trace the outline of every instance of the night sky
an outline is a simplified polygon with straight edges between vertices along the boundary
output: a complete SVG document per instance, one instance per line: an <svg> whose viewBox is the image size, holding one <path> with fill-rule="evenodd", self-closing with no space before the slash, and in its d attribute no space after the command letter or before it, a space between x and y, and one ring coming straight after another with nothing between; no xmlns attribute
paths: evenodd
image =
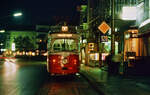
<svg viewBox="0 0 150 95"><path fill-rule="evenodd" d="M61 21L66 21L70 24L75 25L79 23L79 12L77 12L77 6L80 5L80 0L1 0L0 10L0 24L3 25L35 25L39 24L48 25L55 25L59 23ZM15 18L11 16L11 15L16 12L22 12L24 16Z"/></svg>

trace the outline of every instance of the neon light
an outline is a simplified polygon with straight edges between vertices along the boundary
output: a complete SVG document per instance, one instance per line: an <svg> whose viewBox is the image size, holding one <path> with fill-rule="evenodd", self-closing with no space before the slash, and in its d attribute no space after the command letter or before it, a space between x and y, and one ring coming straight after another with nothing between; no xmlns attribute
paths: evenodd
<svg viewBox="0 0 150 95"><path fill-rule="evenodd" d="M136 20L137 12L137 8L135 7L129 7L125 6L127 7L123 7L123 11L122 18L124 20Z"/></svg>

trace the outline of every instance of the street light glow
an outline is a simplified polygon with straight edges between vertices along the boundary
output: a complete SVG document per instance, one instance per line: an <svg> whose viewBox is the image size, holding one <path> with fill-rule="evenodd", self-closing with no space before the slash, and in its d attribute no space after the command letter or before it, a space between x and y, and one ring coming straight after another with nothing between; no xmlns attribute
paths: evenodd
<svg viewBox="0 0 150 95"><path fill-rule="evenodd" d="M6 31L4 30L0 30L0 33L4 33Z"/></svg>
<svg viewBox="0 0 150 95"><path fill-rule="evenodd" d="M22 16L22 13L16 13L12 16L19 17L17 16Z"/></svg>

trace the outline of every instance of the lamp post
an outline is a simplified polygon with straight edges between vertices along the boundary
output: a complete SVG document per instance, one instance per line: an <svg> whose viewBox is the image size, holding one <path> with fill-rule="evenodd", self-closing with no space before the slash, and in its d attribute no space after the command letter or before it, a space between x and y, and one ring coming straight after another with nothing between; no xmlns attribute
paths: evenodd
<svg viewBox="0 0 150 95"><path fill-rule="evenodd" d="M111 21L111 54L114 55L115 53L115 31L114 18L114 12L115 14L114 5L114 0L112 0L111 5L112 9L111 7L111 18L112 16Z"/></svg>

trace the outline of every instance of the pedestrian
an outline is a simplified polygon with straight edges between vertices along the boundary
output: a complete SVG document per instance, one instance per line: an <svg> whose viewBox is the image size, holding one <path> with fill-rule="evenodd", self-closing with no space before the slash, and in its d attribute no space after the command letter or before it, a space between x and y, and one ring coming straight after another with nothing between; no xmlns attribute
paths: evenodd
<svg viewBox="0 0 150 95"><path fill-rule="evenodd" d="M106 61L105 59L107 66L108 64L108 73L112 73L112 55L110 53L107 57L106 55Z"/></svg>

